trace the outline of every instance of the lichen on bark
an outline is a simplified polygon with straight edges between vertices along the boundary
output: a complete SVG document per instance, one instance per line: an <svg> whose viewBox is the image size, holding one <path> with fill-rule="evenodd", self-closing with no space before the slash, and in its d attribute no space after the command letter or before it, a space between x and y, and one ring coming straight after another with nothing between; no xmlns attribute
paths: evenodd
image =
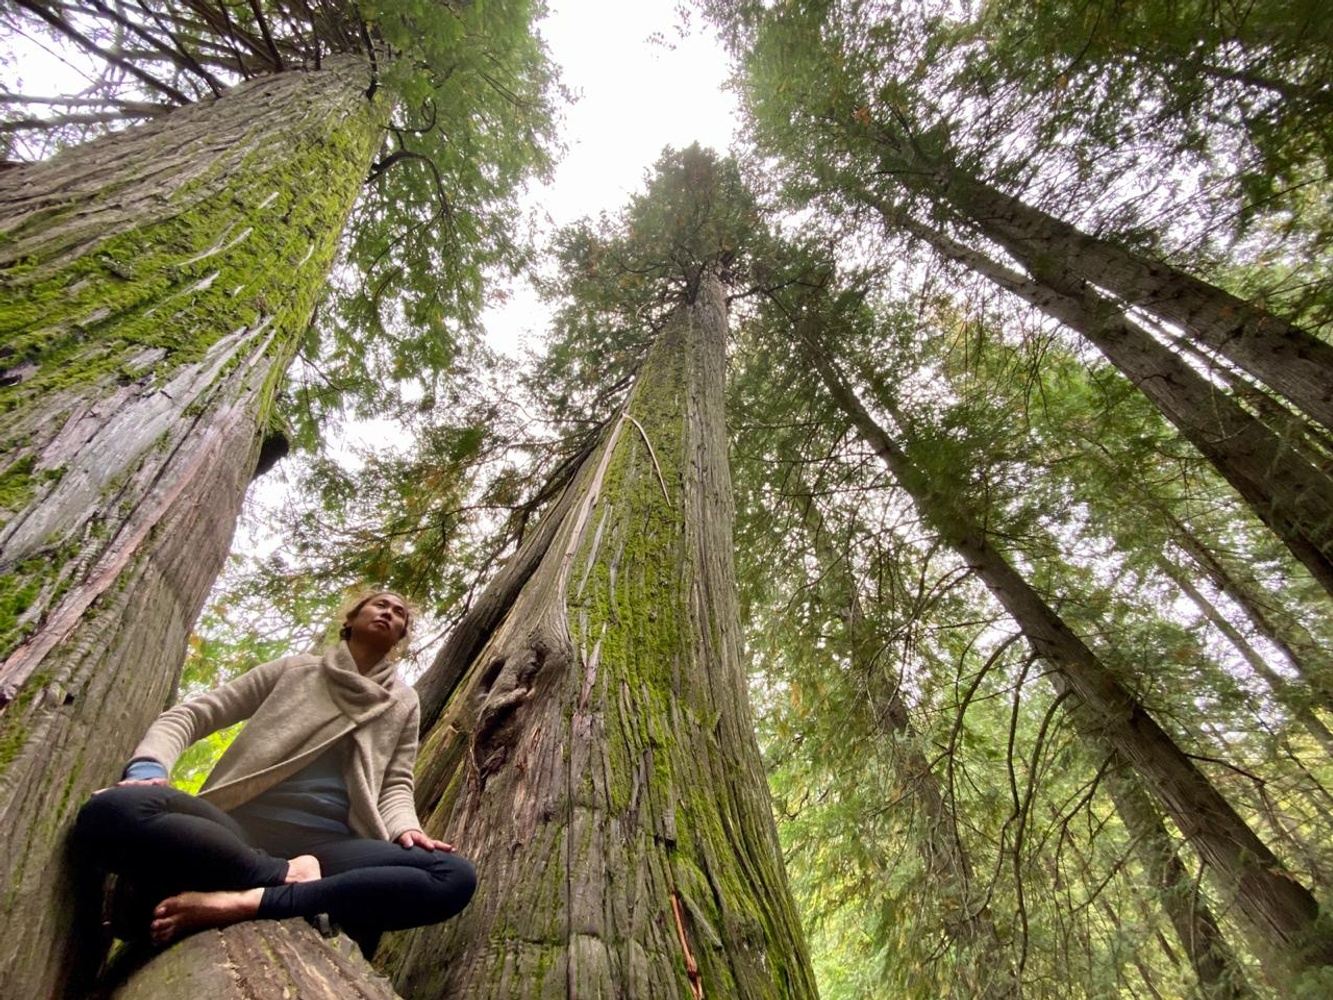
<svg viewBox="0 0 1333 1000"><path fill-rule="evenodd" d="M461 680L423 746L417 796L429 829L456 838L479 865L480 889L468 911L448 924L395 937L382 960L406 995L667 997L812 998L816 990L787 885L754 736L741 660L731 545L732 505L723 399L726 319L720 284L707 279L696 301L680 309L656 341L622 410L571 483L553 541L502 622Z"/></svg>
<svg viewBox="0 0 1333 1000"><path fill-rule="evenodd" d="M340 56L318 71L275 74L40 163L11 170L0 204L0 333L6 344L0 364L0 572L7 598L0 610L0 814L6 832L0 860L0 960L15 995L51 996L68 970L68 875L62 833L88 791L112 781L135 740L172 695L189 629L223 561L278 381L310 319L345 222L379 140L382 108L366 99L368 71L359 60Z"/></svg>

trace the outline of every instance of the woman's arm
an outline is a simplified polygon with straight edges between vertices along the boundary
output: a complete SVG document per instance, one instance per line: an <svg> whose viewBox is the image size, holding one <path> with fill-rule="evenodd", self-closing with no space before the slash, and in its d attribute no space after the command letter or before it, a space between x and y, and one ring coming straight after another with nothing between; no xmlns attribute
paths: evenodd
<svg viewBox="0 0 1333 1000"><path fill-rule="evenodd" d="M165 776L181 753L194 742L218 730L250 717L270 693L287 665L285 658L257 666L219 688L168 709L154 721L134 751L125 775L126 779L155 781ZM153 762L161 767L162 775L148 773ZM137 767L141 777L130 772Z"/></svg>
<svg viewBox="0 0 1333 1000"><path fill-rule="evenodd" d="M415 808L414 793L414 770L418 746L419 708L414 702L401 730L395 750L386 768L379 796L378 809L391 840L410 846L409 838L414 833L425 840Z"/></svg>

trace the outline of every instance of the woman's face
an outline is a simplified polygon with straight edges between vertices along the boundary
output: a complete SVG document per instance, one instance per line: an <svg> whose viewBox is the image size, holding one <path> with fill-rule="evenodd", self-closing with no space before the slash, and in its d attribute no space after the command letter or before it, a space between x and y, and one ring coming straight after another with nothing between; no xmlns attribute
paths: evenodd
<svg viewBox="0 0 1333 1000"><path fill-rule="evenodd" d="M409 615L408 609L404 601L393 593L383 592L372 596L360 605L346 622L348 637L369 645L387 650L400 640L406 632Z"/></svg>

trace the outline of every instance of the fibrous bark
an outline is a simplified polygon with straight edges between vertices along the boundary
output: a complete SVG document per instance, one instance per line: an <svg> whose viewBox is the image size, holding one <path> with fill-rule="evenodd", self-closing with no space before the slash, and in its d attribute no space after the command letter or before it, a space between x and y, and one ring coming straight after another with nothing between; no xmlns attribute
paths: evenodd
<svg viewBox="0 0 1333 1000"><path fill-rule="evenodd" d="M1312 893L1291 876L1279 860L1145 708L989 541L984 530L950 497L935 489L909 456L872 417L827 358L814 347L812 357L831 395L929 522L974 571L1020 627L1034 650L1057 670L1059 685L1066 686L1108 747L1134 771L1220 883L1224 893L1250 924L1257 951L1266 958L1275 978L1333 963L1333 939L1316 925L1320 910Z"/></svg>
<svg viewBox="0 0 1333 1000"><path fill-rule="evenodd" d="M110 993L110 1000L325 1000L400 1000L389 982L373 969L350 939L341 935L325 940L302 918L283 921L247 921L219 930L205 930L173 945L130 973Z"/></svg>
<svg viewBox="0 0 1333 1000"><path fill-rule="evenodd" d="M6 174L0 205L0 337L0 719L0 965L8 970L14 995L52 996L63 975L68 884L61 849L67 823L90 791L113 781L137 738L172 696L189 630L225 557L242 497L253 474L275 387L323 289L337 240L378 141L377 113L365 96L368 73L357 59L328 59L324 71L278 74L241 85L227 94Z"/></svg>
<svg viewBox="0 0 1333 1000"><path fill-rule="evenodd" d="M443 927L419 929L392 942L386 960L401 993L414 996L494 997L813 998L816 989L787 886L747 703L732 565L732 504L723 400L726 318L720 284L710 276L695 301L674 314L646 360L624 408L575 477L550 547L458 687L421 749L417 800L429 830L449 833L479 864L479 891L467 911Z"/></svg>

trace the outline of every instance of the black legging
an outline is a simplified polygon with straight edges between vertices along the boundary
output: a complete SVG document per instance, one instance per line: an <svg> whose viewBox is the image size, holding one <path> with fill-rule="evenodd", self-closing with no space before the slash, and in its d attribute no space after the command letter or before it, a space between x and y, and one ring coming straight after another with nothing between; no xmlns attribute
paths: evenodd
<svg viewBox="0 0 1333 1000"><path fill-rule="evenodd" d="M440 922L462 911L474 892L476 879L472 863L456 854L314 831L283 824L242 824L210 803L167 786L119 786L94 795L78 814L74 834L76 849L85 858L136 883L159 899L184 890L234 890L265 887L257 916L270 920L327 913L369 951L380 932ZM322 878L311 882L284 884L289 858L302 854L314 855L320 863Z"/></svg>

